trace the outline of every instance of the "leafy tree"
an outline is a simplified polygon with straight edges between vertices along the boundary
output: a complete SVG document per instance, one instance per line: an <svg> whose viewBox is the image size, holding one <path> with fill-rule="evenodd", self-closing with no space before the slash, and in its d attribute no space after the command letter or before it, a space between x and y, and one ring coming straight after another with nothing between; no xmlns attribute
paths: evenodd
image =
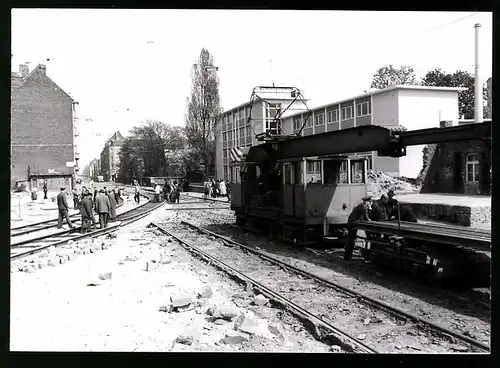
<svg viewBox="0 0 500 368"><path fill-rule="evenodd" d="M183 157L180 162L173 162L174 158L168 155L169 152L176 152L183 149L186 145L186 140L183 127L173 127L159 121L146 121L143 125L133 128L129 137L125 139L120 152L120 164L119 177L122 182L130 182L134 178L139 178L155 176L175 176L182 175Z"/></svg>
<svg viewBox="0 0 500 368"><path fill-rule="evenodd" d="M414 69L410 66L401 66L400 68L396 68L391 64L379 68L373 75L371 84L369 88L376 89L381 89L386 88L393 85L414 85L418 84L415 74Z"/></svg>
<svg viewBox="0 0 500 368"><path fill-rule="evenodd" d="M192 151L189 156L191 163L199 167L193 169L202 171L205 176L213 175L215 171L215 133L216 119L221 112L219 93L219 83L217 73L217 69L213 64L213 58L207 49L202 49L197 63L193 65L192 72L192 86L191 95L188 99L187 104L187 108L185 129L187 140Z"/></svg>
<svg viewBox="0 0 500 368"><path fill-rule="evenodd" d="M467 88L467 90L459 92L459 112L460 116L464 116L465 119L474 119L474 100L475 88L474 84L475 80L474 76L468 72L459 70L452 74L450 73L446 73L441 69L439 68L434 70L429 71L422 80L422 85L428 86L449 87L462 87ZM487 89L483 87L483 100L486 101L487 97ZM488 115L484 115L485 118Z"/></svg>

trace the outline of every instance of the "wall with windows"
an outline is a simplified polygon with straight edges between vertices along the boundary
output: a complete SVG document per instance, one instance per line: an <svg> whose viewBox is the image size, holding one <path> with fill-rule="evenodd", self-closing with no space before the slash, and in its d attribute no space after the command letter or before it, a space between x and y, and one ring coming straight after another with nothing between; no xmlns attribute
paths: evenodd
<svg viewBox="0 0 500 368"><path fill-rule="evenodd" d="M442 193L476 195L491 195L491 190L490 186L491 180L491 148L481 140L466 142L457 142L442 144L438 145L435 152L421 190L422 193Z"/></svg>

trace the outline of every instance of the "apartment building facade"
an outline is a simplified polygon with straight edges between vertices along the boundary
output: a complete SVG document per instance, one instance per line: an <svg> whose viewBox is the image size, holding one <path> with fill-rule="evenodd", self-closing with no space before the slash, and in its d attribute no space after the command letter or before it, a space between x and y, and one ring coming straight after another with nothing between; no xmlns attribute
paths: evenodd
<svg viewBox="0 0 500 368"><path fill-rule="evenodd" d="M410 130L439 127L440 121L451 121L457 126L459 113L458 104L458 92L464 89L444 87L403 86L392 86L385 89L373 91L365 94L313 108L311 116L306 120L309 113L305 111L295 112L283 117L280 122L285 133L298 133L302 128L302 136L322 133L366 125L374 125L390 127L402 126ZM282 108L286 101L272 101L271 106L253 105L252 110L252 125L245 120L247 105L241 105L221 115L221 130L217 137L217 177L229 179L229 150L233 147L248 147L259 142L254 139L255 134L264 132L270 123L268 119L272 110ZM379 157L376 152L360 152L356 154L368 157L368 168L397 175L416 178L422 167L422 150L424 146L407 147L407 155L401 158ZM262 117L262 120L253 120L253 116Z"/></svg>
<svg viewBox="0 0 500 368"><path fill-rule="evenodd" d="M62 186L71 188L74 173L74 169L71 163L75 162L73 117L74 111L74 102L72 98L47 76L46 66L42 64L37 65L30 73L28 65L19 65L19 73L11 72L11 186L15 185L16 181L22 181L41 190L46 181L50 190L58 190Z"/></svg>
<svg viewBox="0 0 500 368"><path fill-rule="evenodd" d="M100 175L102 175L105 181L114 181L118 178L119 164L120 162L119 155L124 138L118 130L107 140L103 149L101 153L100 160Z"/></svg>

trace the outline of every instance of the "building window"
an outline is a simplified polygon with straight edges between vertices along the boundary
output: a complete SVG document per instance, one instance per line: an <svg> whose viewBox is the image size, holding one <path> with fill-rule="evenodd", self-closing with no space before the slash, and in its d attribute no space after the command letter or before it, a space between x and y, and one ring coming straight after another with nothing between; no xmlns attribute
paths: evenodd
<svg viewBox="0 0 500 368"><path fill-rule="evenodd" d="M228 158L228 151L229 150L225 149L223 151L223 158L226 159Z"/></svg>
<svg viewBox="0 0 500 368"><path fill-rule="evenodd" d="M328 123L338 122L339 120L339 111L337 108L336 110L328 111Z"/></svg>
<svg viewBox="0 0 500 368"><path fill-rule="evenodd" d="M324 125L324 113L320 113L315 115L315 124L316 126L323 125Z"/></svg>
<svg viewBox="0 0 500 368"><path fill-rule="evenodd" d="M313 161L306 161L306 176L307 184L316 183L321 183L322 174L321 173L321 161L317 160Z"/></svg>
<svg viewBox="0 0 500 368"><path fill-rule="evenodd" d="M248 106L246 107L245 108L245 114L246 118L250 117L250 107Z"/></svg>
<svg viewBox="0 0 500 368"><path fill-rule="evenodd" d="M313 115L311 114L304 116L304 121L305 119L306 123L305 127L308 128L312 127L313 119Z"/></svg>
<svg viewBox="0 0 500 368"><path fill-rule="evenodd" d="M246 125L246 133L247 137L252 137L252 128L249 124L247 127Z"/></svg>
<svg viewBox="0 0 500 368"><path fill-rule="evenodd" d="M342 120L346 120L354 118L353 117L353 106L345 106L347 107L342 107Z"/></svg>
<svg viewBox="0 0 500 368"><path fill-rule="evenodd" d="M351 160L351 184L357 184L364 183L365 182L364 161L365 160Z"/></svg>
<svg viewBox="0 0 500 368"><path fill-rule="evenodd" d="M299 131L302 126L302 121L301 116L297 117L294 117L293 120L293 130L295 131Z"/></svg>
<svg viewBox="0 0 500 368"><path fill-rule="evenodd" d="M466 157L466 177L467 182L478 182L479 180L479 155L477 154L468 154Z"/></svg>
<svg viewBox="0 0 500 368"><path fill-rule="evenodd" d="M227 180L228 180L228 166L226 165L224 165L223 169L224 175L224 179Z"/></svg>
<svg viewBox="0 0 500 368"><path fill-rule="evenodd" d="M239 112L239 119L243 119L243 117L244 109L240 109Z"/></svg>
<svg viewBox="0 0 500 368"><path fill-rule="evenodd" d="M233 124L234 123L236 123L237 117L237 113L235 110L232 115Z"/></svg>
<svg viewBox="0 0 500 368"><path fill-rule="evenodd" d="M227 133L223 133L223 142L227 142Z"/></svg>
<svg viewBox="0 0 500 368"><path fill-rule="evenodd" d="M368 102L364 102L357 104L357 117L359 117L366 116L371 114L371 102L367 101Z"/></svg>

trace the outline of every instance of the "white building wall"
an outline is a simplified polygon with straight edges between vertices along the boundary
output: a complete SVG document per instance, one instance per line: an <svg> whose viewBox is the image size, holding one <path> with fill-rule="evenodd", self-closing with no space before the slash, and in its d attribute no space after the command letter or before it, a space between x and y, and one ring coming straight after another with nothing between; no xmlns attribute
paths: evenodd
<svg viewBox="0 0 500 368"><path fill-rule="evenodd" d="M399 120L399 124L411 130L439 127L439 120L452 120L454 125L458 124L459 111L458 108L458 92L454 91L411 90L399 90L398 110ZM424 146L417 146L407 147L407 153L405 157L400 158L400 175L411 178L417 177L422 168L422 150Z"/></svg>
<svg viewBox="0 0 500 368"><path fill-rule="evenodd" d="M375 94L372 97L372 124L379 126L397 126L399 122L398 115L398 90L391 90L386 92ZM379 157L376 152L374 152L372 158L373 169L379 171L399 175L400 169L400 162L398 158L386 157Z"/></svg>

